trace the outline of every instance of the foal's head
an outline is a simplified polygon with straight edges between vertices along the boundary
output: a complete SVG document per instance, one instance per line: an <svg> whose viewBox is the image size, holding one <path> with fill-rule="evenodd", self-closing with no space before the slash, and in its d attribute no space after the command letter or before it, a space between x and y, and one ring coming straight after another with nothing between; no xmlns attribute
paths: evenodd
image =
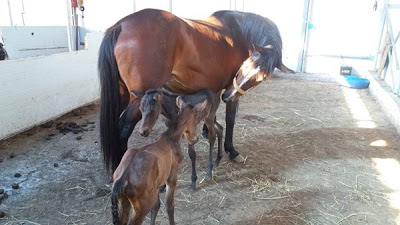
<svg viewBox="0 0 400 225"><path fill-rule="evenodd" d="M161 103L163 96L163 94L161 89L151 89L145 92L133 91L132 91L135 96L139 98L141 98L140 110L142 114L142 120L139 128L139 132L142 136L147 137L155 124L162 110L162 106Z"/></svg>
<svg viewBox="0 0 400 225"><path fill-rule="evenodd" d="M232 85L228 87L222 96L223 102L231 102L237 100L238 97L245 94L245 92L256 86L268 77L272 75L274 69L280 65L279 57L277 52L272 45L262 46L252 45L248 59L244 61L242 65L234 77Z"/></svg>
<svg viewBox="0 0 400 225"><path fill-rule="evenodd" d="M187 141L191 144L195 144L198 140L197 135L197 127L198 121L197 117L198 113L199 113L204 110L208 103L208 101L206 100L198 102L193 102L185 98L185 96L180 96L176 98L176 105L177 105L179 109L179 114L178 112L180 122L185 124L184 136Z"/></svg>

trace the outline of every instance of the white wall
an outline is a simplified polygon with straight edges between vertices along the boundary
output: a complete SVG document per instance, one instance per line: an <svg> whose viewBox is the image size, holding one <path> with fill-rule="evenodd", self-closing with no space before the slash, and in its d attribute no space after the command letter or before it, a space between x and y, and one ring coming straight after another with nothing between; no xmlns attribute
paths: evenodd
<svg viewBox="0 0 400 225"><path fill-rule="evenodd" d="M44 56L4 61L0 61L0 125L0 140L60 116L74 109L90 103L99 98L99 84L97 74L97 52L103 34L88 34L89 50L56 54L49 56Z"/></svg>
<svg viewBox="0 0 400 225"><path fill-rule="evenodd" d="M328 1L312 1L311 14L308 41L308 45L306 49L305 68L305 72L339 74L340 69L340 65L349 65L356 69L360 75L365 75L368 70L372 70L374 65L374 59L378 42L379 34L379 24L380 14L378 11L374 12L373 7L375 0L330 0ZM355 59L357 58L365 58L363 59Z"/></svg>
<svg viewBox="0 0 400 225"><path fill-rule="evenodd" d="M44 27L32 26L1 26L4 45L9 55L9 59L15 59L35 56L46 55L68 51L68 45L67 30L66 26L48 26Z"/></svg>
<svg viewBox="0 0 400 225"><path fill-rule="evenodd" d="M67 21L66 0L4 0L0 0L0 26L56 26L67 25ZM12 24L11 25L8 1L10 2Z"/></svg>

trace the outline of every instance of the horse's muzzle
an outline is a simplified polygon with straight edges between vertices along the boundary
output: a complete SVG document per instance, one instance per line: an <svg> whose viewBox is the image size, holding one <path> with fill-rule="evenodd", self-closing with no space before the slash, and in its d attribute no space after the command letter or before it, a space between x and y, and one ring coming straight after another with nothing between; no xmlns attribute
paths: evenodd
<svg viewBox="0 0 400 225"><path fill-rule="evenodd" d="M150 134L150 131L146 129L147 130L140 130L139 132L141 136L146 137Z"/></svg>
<svg viewBox="0 0 400 225"><path fill-rule="evenodd" d="M237 99L240 95L235 91L227 91L222 95L222 99L225 103L229 103L237 100Z"/></svg>

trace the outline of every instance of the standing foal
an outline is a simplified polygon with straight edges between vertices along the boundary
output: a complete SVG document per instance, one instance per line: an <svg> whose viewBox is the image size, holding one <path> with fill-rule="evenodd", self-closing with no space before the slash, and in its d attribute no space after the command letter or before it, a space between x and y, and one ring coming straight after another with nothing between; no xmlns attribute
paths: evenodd
<svg viewBox="0 0 400 225"><path fill-rule="evenodd" d="M205 125L208 129L209 151L209 156L205 178L210 180L212 176L213 163L212 158L212 152L216 138L218 136L218 154L215 163L217 167L222 157L222 144L223 128L216 120L216 112L220 103L219 95L217 95L212 91L208 89L203 89L191 95L180 96L184 101L194 105L206 100L208 103L205 109L196 115L196 119L187 125L190 127L187 131L195 131L198 123L204 120ZM136 97L141 98L140 110L142 114L142 121L140 125L139 131L142 136L147 136L155 124L160 113L164 115L167 119L167 127L172 121L176 121L178 109L174 103L178 95L169 92L163 89L151 89L144 93L136 91L132 91ZM195 190L196 188L197 175L196 170L196 154L194 144L189 142L188 147L188 152L192 165L192 169L191 184L188 189ZM195 134L189 134L193 136L198 136ZM185 132L185 136L190 135Z"/></svg>
<svg viewBox="0 0 400 225"><path fill-rule="evenodd" d="M113 222L116 225L128 224L133 225L138 225L142 224L145 217L151 210L151 224L155 224L156 215L160 207L160 202L158 188L167 183L166 206L170 224L175 224L174 219L174 192L177 184L178 166L183 157L181 152L180 145L181 138L186 129L191 129L187 125L196 119L196 115L204 109L207 105L207 99L195 105L186 102L182 97L176 97L176 104L180 110L176 119L166 131L162 134L160 138L153 143L138 149L132 148L127 150L113 175L114 182L111 195ZM194 136L187 136L187 140L190 142L197 138ZM129 220L131 208L135 211L133 218ZM192 134L196 132L191 131L185 133Z"/></svg>

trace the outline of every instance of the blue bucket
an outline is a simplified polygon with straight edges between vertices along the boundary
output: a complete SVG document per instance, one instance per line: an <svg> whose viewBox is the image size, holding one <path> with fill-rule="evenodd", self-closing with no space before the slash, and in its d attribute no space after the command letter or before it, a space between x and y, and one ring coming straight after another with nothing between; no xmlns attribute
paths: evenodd
<svg viewBox="0 0 400 225"><path fill-rule="evenodd" d="M349 76L343 76L344 79L340 79L339 82L339 84L343 86L352 88L357 89L364 89L369 87L370 81L367 79L352 75L347 75Z"/></svg>

